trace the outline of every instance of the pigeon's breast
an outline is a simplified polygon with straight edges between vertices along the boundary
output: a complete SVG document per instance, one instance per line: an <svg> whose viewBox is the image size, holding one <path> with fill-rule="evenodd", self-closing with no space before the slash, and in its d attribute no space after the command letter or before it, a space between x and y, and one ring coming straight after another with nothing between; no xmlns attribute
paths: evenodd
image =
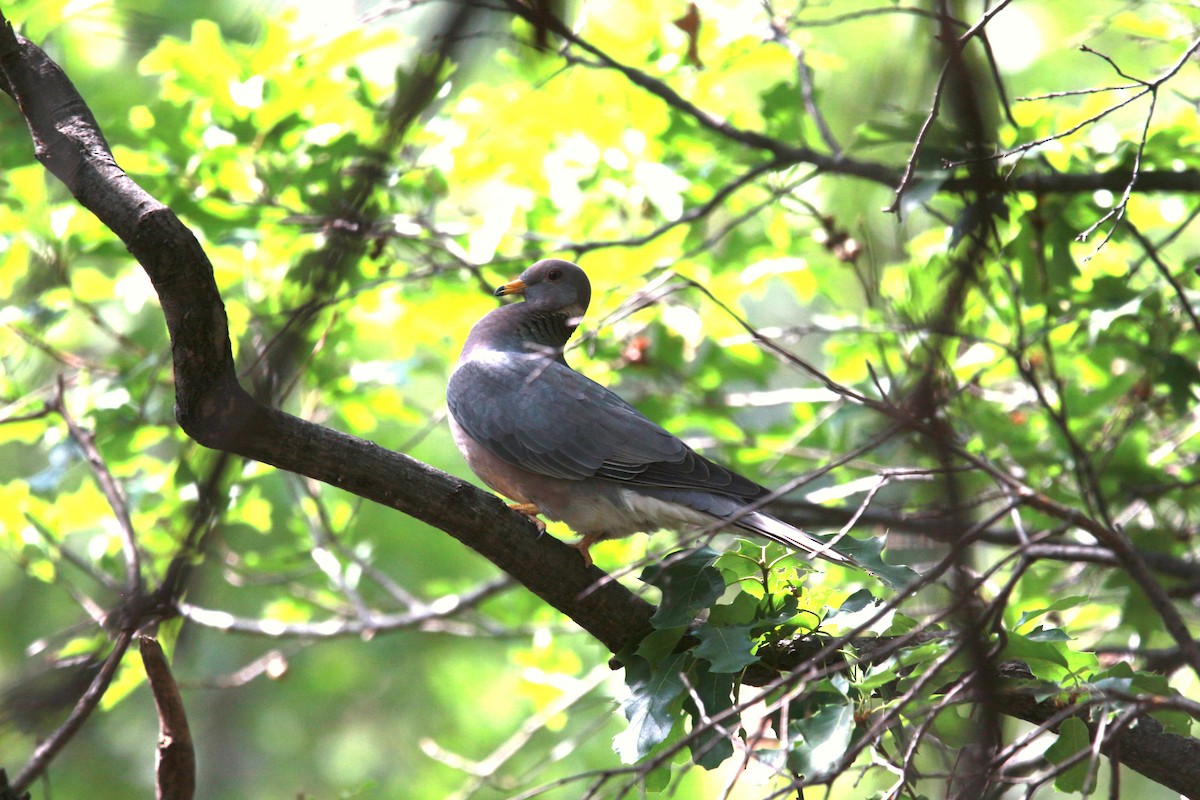
<svg viewBox="0 0 1200 800"><path fill-rule="evenodd" d="M572 484L562 498L565 502L560 505L557 497L549 498L548 502L536 501L549 518L563 521L577 533L606 539L623 537L636 533L652 533L661 529L678 530L711 524L714 518L682 505L650 497L634 489L604 479L586 479L579 481L559 481L564 484Z"/></svg>

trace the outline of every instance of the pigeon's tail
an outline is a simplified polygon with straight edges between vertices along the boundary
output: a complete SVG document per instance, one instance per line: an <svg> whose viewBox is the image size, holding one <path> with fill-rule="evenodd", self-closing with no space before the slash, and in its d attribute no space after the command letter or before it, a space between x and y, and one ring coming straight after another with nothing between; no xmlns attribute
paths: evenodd
<svg viewBox="0 0 1200 800"><path fill-rule="evenodd" d="M737 527L770 539L799 552L813 556L817 556L838 564L859 568L862 568L855 559L838 551L831 545L783 521L762 512L754 511L739 517L733 524Z"/></svg>

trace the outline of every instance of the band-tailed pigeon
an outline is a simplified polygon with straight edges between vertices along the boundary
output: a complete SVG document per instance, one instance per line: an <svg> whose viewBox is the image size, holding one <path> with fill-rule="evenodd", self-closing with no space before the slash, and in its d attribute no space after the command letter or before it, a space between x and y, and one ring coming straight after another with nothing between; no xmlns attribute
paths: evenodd
<svg viewBox="0 0 1200 800"><path fill-rule="evenodd" d="M524 302L503 306L488 313L472 329L450 379L447 394L453 437L471 469L491 488L516 502L511 507L531 517L544 530L538 514L564 522L583 537L576 546L590 566L589 546L599 541L640 532L717 524L721 521L807 554L815 554L842 565L856 562L806 533L760 510L745 509L770 494L770 490L705 458L609 390L568 367L562 351L588 307L592 290L586 274L574 263L553 259L540 261L494 292L498 296L524 294Z"/></svg>

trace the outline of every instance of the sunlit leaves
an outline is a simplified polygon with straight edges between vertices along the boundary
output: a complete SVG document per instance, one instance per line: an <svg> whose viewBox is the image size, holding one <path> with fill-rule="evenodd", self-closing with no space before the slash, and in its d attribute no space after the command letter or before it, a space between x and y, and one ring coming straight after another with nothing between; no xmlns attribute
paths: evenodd
<svg viewBox="0 0 1200 800"><path fill-rule="evenodd" d="M919 577L916 572L907 566L890 564L883 560L884 541L878 538L858 539L852 537L842 537L836 540L830 536L826 541L836 549L853 558L870 574L876 577L891 589L899 591L915 581Z"/></svg>
<svg viewBox="0 0 1200 800"><path fill-rule="evenodd" d="M1017 659L1025 663L1037 677L1057 685L1071 685L1097 668L1098 660L1093 654L1077 652L1066 644L1072 639L1061 629L1038 626L1027 634L1022 634L1011 631L1006 632L1004 657Z"/></svg>
<svg viewBox="0 0 1200 800"><path fill-rule="evenodd" d="M685 709L693 721L693 734L689 744L689 749L696 764L706 769L713 770L734 754L738 715L726 713L733 706L733 695L736 685L736 677L732 674L714 671L700 672L694 688L685 704Z"/></svg>
<svg viewBox="0 0 1200 800"><path fill-rule="evenodd" d="M1006 148L1047 140L995 163L999 191L982 198L945 189L970 169L944 163L969 153L947 97L934 117L926 18L889 4L838 25L816 25L833 9L701 3L689 35L675 27L681 8L617 2L586 5L571 22L577 34L698 106L699 117L574 49L532 50L527 23L509 21L470 40L470 58L445 70L446 89L381 166L372 162L392 88L412 78L407 36L366 21L305 35L286 13L252 20L256 38L217 22L170 24L145 11L126 21L115 6L16 1L4 11L70 60L125 169L185 217L213 260L244 382L296 413L466 475L441 421L445 374L468 327L496 303L485 288L542 255L578 253L596 288L584 345L567 356L702 451L772 488L803 482L790 497L819 497L826 512L864 516L842 541L877 577L718 537L715 551L661 559L641 575L661 593L655 624L625 661L630 695L620 754L647 767L645 790L671 790L684 759L713 768L744 745L786 773L820 782L839 766L872 722L894 712L893 727L863 747L867 773L912 774L973 745L976 723L966 704L935 709L947 687L975 685L953 621L940 618L945 578L886 612L882 605L917 576L882 559L882 541L916 552L921 575L960 541L974 593L994 611L985 643L1033 672L1037 695L1118 712L1132 702L1165 705L1186 682L1133 668L1100 670L1095 648L1170 647L1154 605L1120 567L1027 557L1034 546L1094 546L1095 536L1022 502L1033 494L1113 525L1136 546L1183 567L1195 561L1197 360L1193 195L1134 190L1124 215L1075 240L1123 200L1120 180L1094 192L1012 191L1032 175L1090 180L1133 167L1148 102L1105 113L1137 90L1092 91L1114 81L1111 62L1073 47L1082 40L1141 78L1170 65L1193 34L1192 9L1151 3L1145 13L1073 2L1036 9L1037 59L1008 71L1003 27L990 28L1016 123L993 132ZM147 578L161 577L206 501L219 509L209 549L184 554L204 577L196 601L278 622L357 613L389 596L350 597L370 568L388 574L428 602L493 569L446 538L379 508L261 467L240 470L202 499L214 457L182 436L174 420L169 346L154 292L120 243L37 166L15 111L0 128L0 418L34 416L0 427L0 522L17 590L109 599L64 553L119 583L122 565L110 507L55 416L37 417L63 376L67 405L90 431L129 502ZM497 597L454 629L306 651L318 680L296 673L297 697L245 722L289 765L304 760L277 731L329 730L340 754L381 737L357 723L377 712L386 731L432 725L473 769L532 705L544 710L605 654L534 596ZM780 146L873 160L897 176L926 128L898 217L882 213L896 187L799 163L732 185L770 156L717 130L726 122L777 138ZM789 746L773 758L753 741L744 673L775 667L795 643L822 645L853 631L837 675L766 692L763 730ZM1185 171L1196 160L1195 75L1190 66L1160 92L1141 167ZM405 797L463 795L450 759L430 772L403 762ZM203 681L254 659L225 638L196 648L195 674ZM1092 732L1069 720L1047 758L1058 765L1094 746ZM539 757L537 742L485 778L501 791ZM922 426L933 421L963 453L948 474ZM282 365L270 360L305 309L308 338ZM1058 777L1061 791L1079 791L1094 768L1090 753ZM574 708L546 723L564 753L577 733ZM634 538L603 551L629 560L666 540ZM869 644L916 632L931 636L875 658ZM602 746L575 757L581 768L609 769L613 755ZM978 521L1004 510L980 541L946 521ZM930 723L918 756L902 765L906 732ZM322 276L339 235L351 248L337 277ZM380 167L382 177L355 206L364 163ZM980 232L986 256L965 272L962 253ZM15 654L50 632L24 628L9 641ZM357 774L304 792L335 793L368 780ZM1180 711L1154 712L1178 734L1191 734ZM856 240L855 254L830 246L830 230ZM841 151L834 153L805 96L806 89ZM938 390L934 408L916 404L927 378ZM863 404L825 384L813 370L871 401ZM323 719L314 727L300 717L311 705ZM336 758L351 773L369 759ZM960 303L947 290L966 275Z"/></svg>
<svg viewBox="0 0 1200 800"><path fill-rule="evenodd" d="M798 744L788 755L787 763L790 769L810 780L817 780L831 775L838 771L849 745L854 726L853 706L845 699L841 702L818 706L816 710L802 719L791 724L790 733L798 739Z"/></svg>
<svg viewBox="0 0 1200 800"><path fill-rule="evenodd" d="M721 571L712 565L717 554L706 549L675 555L644 571L642 579L662 589L662 602L652 622L656 629L645 636L632 653L622 656L630 698L623 705L629 725L613 744L624 760L636 761L650 754L673 733L673 704L681 698L693 729L687 743L697 764L710 770L734 753L734 741L740 737L741 717L731 709L742 671L757 664L783 640L805 634L815 621L831 630L866 627L879 631L889 628L893 613L878 613L874 599L865 591L853 595L823 622L814 611L801 612L795 596L800 574L783 559L770 563L763 560L766 550L742 543L737 554L723 555ZM822 683L795 705L802 718L788 728L794 747L785 755L789 768L815 780L832 771L846 752L853 727L853 703L845 693L845 680ZM908 672L923 659L909 658L900 665L888 664L867 672L866 692L897 679L901 666ZM932 643L924 649L931 658L942 650ZM733 593L731 602L717 603L727 593Z"/></svg>

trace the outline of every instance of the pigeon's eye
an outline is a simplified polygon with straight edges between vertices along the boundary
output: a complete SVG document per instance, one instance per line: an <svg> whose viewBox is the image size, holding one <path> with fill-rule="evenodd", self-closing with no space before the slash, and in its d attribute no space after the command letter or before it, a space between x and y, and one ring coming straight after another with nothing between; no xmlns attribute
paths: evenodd
<svg viewBox="0 0 1200 800"><path fill-rule="evenodd" d="M547 273L547 277L549 281L554 282L560 280L562 277L562 271L556 268L551 270Z"/></svg>

